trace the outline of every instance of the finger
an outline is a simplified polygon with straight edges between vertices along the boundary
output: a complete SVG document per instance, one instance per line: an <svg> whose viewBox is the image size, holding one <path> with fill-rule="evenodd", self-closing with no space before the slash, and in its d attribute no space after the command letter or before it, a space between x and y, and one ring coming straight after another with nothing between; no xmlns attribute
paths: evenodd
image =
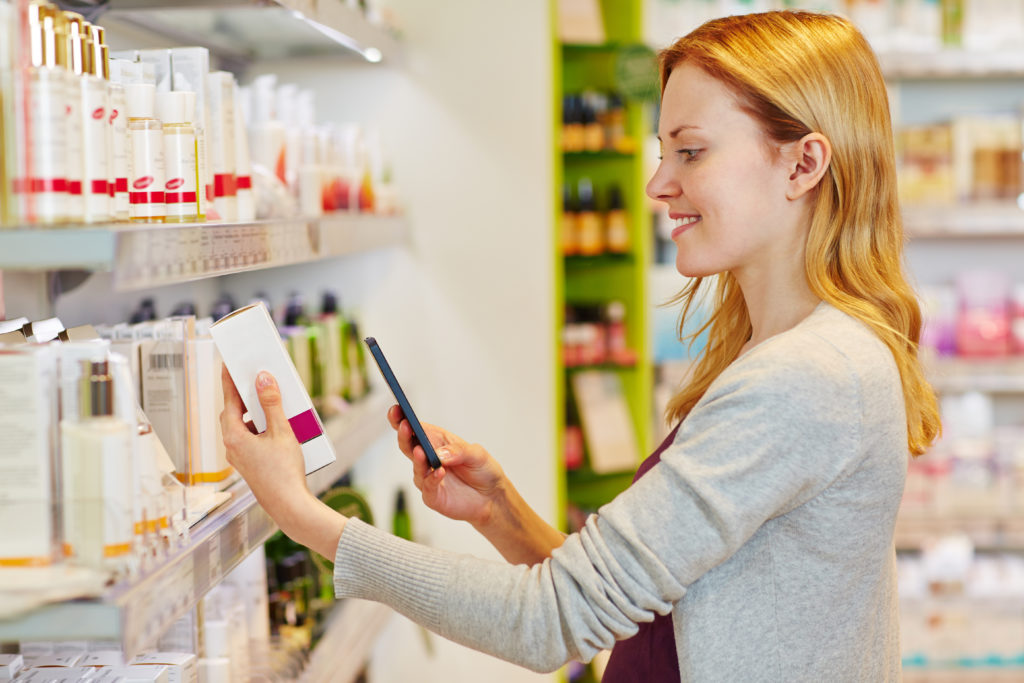
<svg viewBox="0 0 1024 683"><path fill-rule="evenodd" d="M259 401L265 413L267 424L267 430L272 437L286 433L291 434L292 430L282 406L282 400L280 390L276 381L269 372L261 371L257 376L255 383Z"/></svg>
<svg viewBox="0 0 1024 683"><path fill-rule="evenodd" d="M417 487L422 488L422 484L425 478L429 476L431 470L427 462L425 453L421 447L417 446L412 451L410 456L413 466L413 475L414 483L416 483Z"/></svg>
<svg viewBox="0 0 1024 683"><path fill-rule="evenodd" d="M392 428L397 430L401 422L404 418L401 408L397 405L392 405L389 409L387 413L388 420Z"/></svg>
<svg viewBox="0 0 1024 683"><path fill-rule="evenodd" d="M405 455L411 459L413 454L413 449L416 442L415 437L410 424L404 419L399 425L397 431L397 436L399 448Z"/></svg>

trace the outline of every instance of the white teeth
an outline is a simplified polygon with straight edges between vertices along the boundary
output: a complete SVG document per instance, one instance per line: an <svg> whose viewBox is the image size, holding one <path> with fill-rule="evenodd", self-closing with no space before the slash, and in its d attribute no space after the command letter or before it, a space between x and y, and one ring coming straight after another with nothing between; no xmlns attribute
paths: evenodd
<svg viewBox="0 0 1024 683"><path fill-rule="evenodd" d="M692 224L700 220L700 216L690 216L682 218L675 219L675 227L679 227Z"/></svg>

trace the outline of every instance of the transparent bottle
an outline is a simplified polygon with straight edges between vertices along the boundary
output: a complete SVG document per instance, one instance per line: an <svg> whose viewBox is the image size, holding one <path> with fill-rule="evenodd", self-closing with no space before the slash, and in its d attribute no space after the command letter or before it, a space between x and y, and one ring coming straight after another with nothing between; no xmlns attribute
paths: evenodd
<svg viewBox="0 0 1024 683"><path fill-rule="evenodd" d="M52 7L43 4L31 3L28 8L31 67L25 71L26 87L26 101L24 105L27 168L16 184L20 199L20 223L55 224L68 219L68 159L65 151L68 146L66 112L68 105L67 74L59 62L60 51L55 21L58 14Z"/></svg>
<svg viewBox="0 0 1024 683"><path fill-rule="evenodd" d="M187 91L160 92L156 96L157 115L162 125L163 142L165 222L194 222L198 220L199 212L198 194L199 178L196 129L191 119L195 110L196 93Z"/></svg>
<svg viewBox="0 0 1024 683"><path fill-rule="evenodd" d="M109 68L103 54L104 29L84 21L82 25L83 57L83 73L80 83L82 98L82 120L83 220L88 223L109 221L112 217L109 187L109 170L110 126L108 120Z"/></svg>
<svg viewBox="0 0 1024 683"><path fill-rule="evenodd" d="M120 221L128 221L129 214L128 177L129 173L127 111L127 105L124 84L111 82L110 87L110 112L108 118L110 129L111 153L110 162L111 195L113 202L111 211L114 219Z"/></svg>
<svg viewBox="0 0 1024 683"><path fill-rule="evenodd" d="M127 84L125 88L127 104L128 120L129 175L128 180L129 204L129 219L135 222L163 222L165 213L164 193L165 181L163 145L163 126L154 116L155 85L149 84Z"/></svg>
<svg viewBox="0 0 1024 683"><path fill-rule="evenodd" d="M84 19L77 13L65 11L56 13L56 25L59 54L58 58L67 70L66 85L66 144L68 208L67 219L71 222L82 222L85 217L83 141L85 136L83 116L83 97L86 49L83 31Z"/></svg>

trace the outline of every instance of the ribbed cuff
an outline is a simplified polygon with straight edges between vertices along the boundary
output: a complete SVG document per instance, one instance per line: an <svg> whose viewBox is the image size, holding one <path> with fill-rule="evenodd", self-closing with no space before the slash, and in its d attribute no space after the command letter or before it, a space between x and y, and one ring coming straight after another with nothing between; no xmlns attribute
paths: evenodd
<svg viewBox="0 0 1024 683"><path fill-rule="evenodd" d="M384 532L355 518L348 518L340 538L335 557L334 584L336 597L355 597L384 603L416 622L436 631L441 625L441 606L451 563L447 553L405 540Z"/></svg>

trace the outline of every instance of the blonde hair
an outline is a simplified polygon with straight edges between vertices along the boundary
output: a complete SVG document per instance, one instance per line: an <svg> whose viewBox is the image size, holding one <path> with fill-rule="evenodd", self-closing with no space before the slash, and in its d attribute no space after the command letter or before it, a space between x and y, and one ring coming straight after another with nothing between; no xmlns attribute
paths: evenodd
<svg viewBox="0 0 1024 683"><path fill-rule="evenodd" d="M768 140L792 142L811 132L821 132L832 144L832 159L827 173L817 188L806 247L805 274L814 295L867 324L890 349L900 372L906 409L909 451L915 455L923 453L941 430L935 394L925 377L917 355L921 318L919 303L902 270L903 230L897 201L893 139L885 84L876 59L866 40L849 22L837 16L796 11L779 11L713 19L660 53L662 92L673 68L683 62L698 66L737 92L742 108L763 124ZM708 331L708 343L686 383L666 408L669 420L684 418L706 391L710 383L736 358L753 331L738 281L728 272L719 274L706 323L694 334L684 335L683 329L700 299L702 278L694 278L672 301L683 304L678 333L683 341Z"/></svg>

